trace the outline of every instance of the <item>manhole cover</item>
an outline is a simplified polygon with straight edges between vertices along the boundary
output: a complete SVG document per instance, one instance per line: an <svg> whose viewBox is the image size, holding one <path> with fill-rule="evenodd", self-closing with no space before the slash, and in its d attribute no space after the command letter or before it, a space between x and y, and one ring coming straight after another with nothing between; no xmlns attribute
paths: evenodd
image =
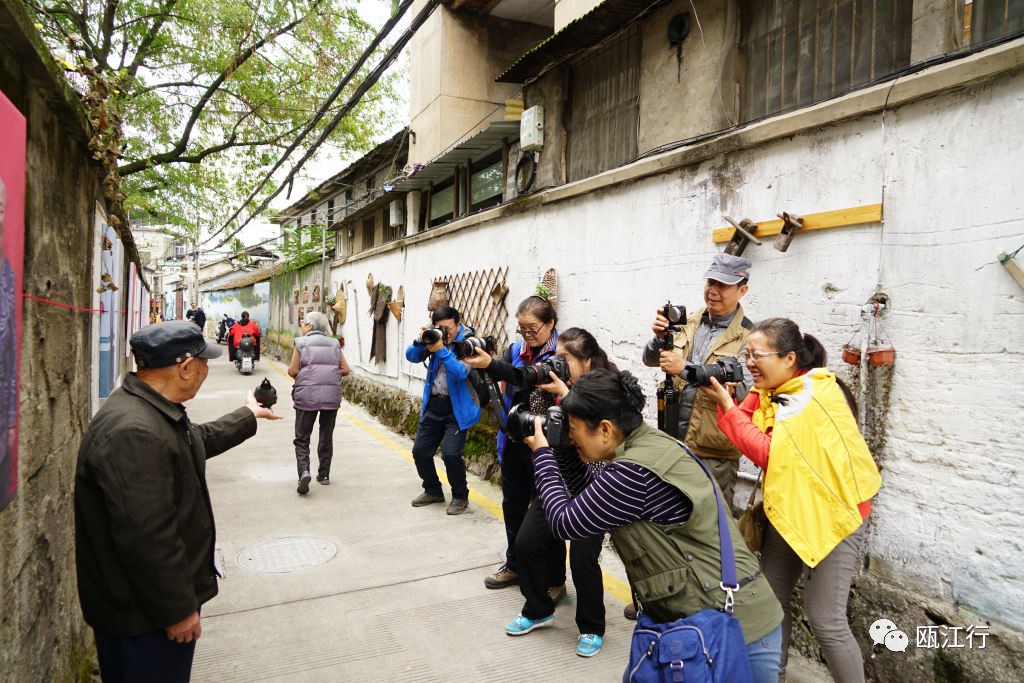
<svg viewBox="0 0 1024 683"><path fill-rule="evenodd" d="M281 482L287 481L295 483L298 478L294 464L286 465L259 467L254 467L247 470L247 476L251 479L258 481Z"/></svg>
<svg viewBox="0 0 1024 683"><path fill-rule="evenodd" d="M337 549L333 543L323 539L308 537L288 537L261 542L248 547L237 556L236 563L241 568L264 573L284 573L305 570L325 563L335 556Z"/></svg>

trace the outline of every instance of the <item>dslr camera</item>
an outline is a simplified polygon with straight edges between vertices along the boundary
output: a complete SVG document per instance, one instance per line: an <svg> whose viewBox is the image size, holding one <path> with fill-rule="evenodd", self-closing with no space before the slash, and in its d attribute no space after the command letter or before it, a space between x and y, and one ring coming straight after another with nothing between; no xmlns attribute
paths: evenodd
<svg viewBox="0 0 1024 683"><path fill-rule="evenodd" d="M485 352L490 354L495 352L496 347L495 338L492 336L479 337L471 336L462 340L453 342L451 346L454 355L457 359L461 360L474 354L477 349L481 349Z"/></svg>
<svg viewBox="0 0 1024 683"><path fill-rule="evenodd" d="M554 372L556 376L564 382L568 382L571 377L567 360L563 356L555 355L543 361L534 365L518 368L516 384L526 387L530 387L551 383L550 372Z"/></svg>
<svg viewBox="0 0 1024 683"><path fill-rule="evenodd" d="M448 332L446 328L439 326L433 326L423 331L421 337L421 341L428 346L436 343L440 340L445 345L448 345Z"/></svg>
<svg viewBox="0 0 1024 683"><path fill-rule="evenodd" d="M535 416L530 413L529 405L520 403L512 407L508 414L507 419L506 431L510 439L515 442L522 442L525 437L532 436L535 432ZM545 416L541 417L542 431L550 446L557 448L567 442L568 430L567 420L561 408L557 406L553 406L547 409Z"/></svg>
<svg viewBox="0 0 1024 683"><path fill-rule="evenodd" d="M689 363L684 370L686 383L695 387L710 386L710 380L713 376L721 384L732 382L742 382L744 378L743 371L743 365L736 357L724 357L711 364L701 365Z"/></svg>

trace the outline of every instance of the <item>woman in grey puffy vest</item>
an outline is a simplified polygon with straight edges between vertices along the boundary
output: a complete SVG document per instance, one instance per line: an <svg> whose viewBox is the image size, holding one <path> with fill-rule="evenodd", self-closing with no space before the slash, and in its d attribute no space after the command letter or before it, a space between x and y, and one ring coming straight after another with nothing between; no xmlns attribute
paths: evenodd
<svg viewBox="0 0 1024 683"><path fill-rule="evenodd" d="M327 317L323 313L311 312L306 314L301 327L304 336L294 338L294 350L287 373L296 379L292 390L292 399L296 414L294 446L299 479L297 491L300 496L308 493L311 478L310 467L310 438L314 424L319 413L318 470L316 478L321 485L328 485L333 451L333 433L342 395L341 390L342 377L347 376L350 370L338 340L328 336L329 326Z"/></svg>

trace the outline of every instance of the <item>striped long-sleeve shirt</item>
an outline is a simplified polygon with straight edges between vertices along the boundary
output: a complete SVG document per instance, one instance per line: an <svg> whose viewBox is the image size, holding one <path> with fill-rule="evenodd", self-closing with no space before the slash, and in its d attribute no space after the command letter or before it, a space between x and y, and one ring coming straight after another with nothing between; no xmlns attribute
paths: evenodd
<svg viewBox="0 0 1024 683"><path fill-rule="evenodd" d="M578 459L571 461L564 459L560 463L551 448L543 447L534 452L535 482L548 522L555 536L564 540L582 539L616 529L641 519L646 519L659 524L679 524L688 519L692 509L692 502L677 489L659 478L647 469L633 463L613 462L599 472L594 472ZM570 496L567 480L580 493L574 497Z"/></svg>

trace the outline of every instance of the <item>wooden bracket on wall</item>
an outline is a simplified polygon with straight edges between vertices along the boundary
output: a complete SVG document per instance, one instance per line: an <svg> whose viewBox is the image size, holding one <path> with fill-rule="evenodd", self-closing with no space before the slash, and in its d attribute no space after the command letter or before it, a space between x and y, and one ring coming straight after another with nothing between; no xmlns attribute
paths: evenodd
<svg viewBox="0 0 1024 683"><path fill-rule="evenodd" d="M850 226L882 222L882 204L871 204L861 206L809 214L802 214L803 223L800 227L801 232L815 230ZM757 222L757 237L766 237L782 233L785 222L782 218ZM714 229L712 237L714 243L730 242L733 238L736 231L733 225Z"/></svg>

